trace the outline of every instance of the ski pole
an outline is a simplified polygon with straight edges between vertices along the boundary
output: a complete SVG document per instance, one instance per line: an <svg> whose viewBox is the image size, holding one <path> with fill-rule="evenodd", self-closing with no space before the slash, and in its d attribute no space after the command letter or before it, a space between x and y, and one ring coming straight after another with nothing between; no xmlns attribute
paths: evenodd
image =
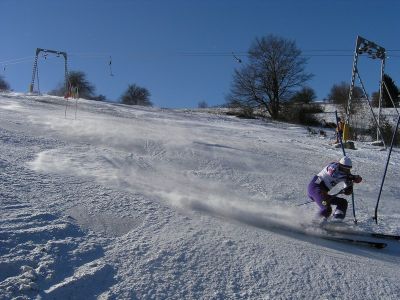
<svg viewBox="0 0 400 300"><path fill-rule="evenodd" d="M400 120L400 115L399 115L394 133L393 134L390 148L387 159L383 177L382 180L378 197L375 209L375 213L373 218L375 221L377 225L378 222L377 215L378 207L385 179L392 150L394 144L395 138L398 128Z"/></svg>
<svg viewBox="0 0 400 300"><path fill-rule="evenodd" d="M355 211L355 206L354 195L354 191L352 194L352 202L354 223L357 224L357 221ZM341 144L341 148L344 156L346 156L346 155L342 139L342 137L339 133L338 135L340 144ZM338 121L338 114L336 109L335 113L337 126L339 126Z"/></svg>
<svg viewBox="0 0 400 300"><path fill-rule="evenodd" d="M314 200L311 200L297 205L295 206L300 206L308 204L314 202ZM334 194L330 195L331 196L336 196L344 192L344 189L343 189L338 192Z"/></svg>
<svg viewBox="0 0 400 300"><path fill-rule="evenodd" d="M356 218L355 211L355 205L354 196L354 192L350 195L352 196L352 200L353 214L353 221L356 225L358 221Z"/></svg>
<svg viewBox="0 0 400 300"><path fill-rule="evenodd" d="M315 201L311 200L309 201L308 201L304 203L296 205L296 207L299 206L305 205L311 203Z"/></svg>

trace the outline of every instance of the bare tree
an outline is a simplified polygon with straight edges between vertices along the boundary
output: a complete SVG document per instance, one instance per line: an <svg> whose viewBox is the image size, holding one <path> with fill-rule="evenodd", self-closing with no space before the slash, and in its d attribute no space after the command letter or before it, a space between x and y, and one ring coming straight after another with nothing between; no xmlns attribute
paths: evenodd
<svg viewBox="0 0 400 300"><path fill-rule="evenodd" d="M134 105L151 106L153 105L151 101L150 100L150 93L146 88L140 87L135 84L130 84L127 89L121 97L121 101L123 104Z"/></svg>
<svg viewBox="0 0 400 300"><path fill-rule="evenodd" d="M2 75L0 75L0 91L6 91L10 90L10 87L8 83L7 83Z"/></svg>
<svg viewBox="0 0 400 300"><path fill-rule="evenodd" d="M272 35L259 39L257 38L248 51L249 62L239 70L234 71L233 81L228 101L230 105L237 106L258 107L266 109L274 120L278 118L282 102L288 100L291 96L295 88L302 86L313 76L305 72L305 67L307 59L301 56L301 52L296 46L294 41L291 41Z"/></svg>

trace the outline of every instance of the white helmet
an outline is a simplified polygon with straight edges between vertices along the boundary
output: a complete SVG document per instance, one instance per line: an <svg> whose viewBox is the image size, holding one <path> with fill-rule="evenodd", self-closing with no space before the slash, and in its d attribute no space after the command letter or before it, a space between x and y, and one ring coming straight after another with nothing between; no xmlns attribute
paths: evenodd
<svg viewBox="0 0 400 300"><path fill-rule="evenodd" d="M342 166L344 166L348 168L352 168L352 162L350 158L346 156L345 156L341 158L339 162Z"/></svg>

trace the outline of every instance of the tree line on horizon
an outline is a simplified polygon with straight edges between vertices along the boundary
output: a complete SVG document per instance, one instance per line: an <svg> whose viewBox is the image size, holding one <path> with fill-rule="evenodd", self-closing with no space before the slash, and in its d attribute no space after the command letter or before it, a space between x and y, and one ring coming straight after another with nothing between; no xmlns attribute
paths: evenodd
<svg viewBox="0 0 400 300"><path fill-rule="evenodd" d="M85 72L79 71L73 71L68 74L68 81L70 86L76 88L79 94L79 97L85 99L89 100L104 101L108 101L104 95L95 95L95 86L87 80ZM145 88L139 86L135 84L129 84L127 88L120 97L119 99L122 104L133 105L149 106L153 106L153 104L150 100L151 93ZM58 88L50 92L50 94L60 96L64 96L67 92L64 83L60 83Z"/></svg>
<svg viewBox="0 0 400 300"><path fill-rule="evenodd" d="M81 71L71 71L68 75L68 81L70 86L77 89L80 98L89 100L102 101L108 101L106 97L101 94L97 95L95 92L95 87L87 78L86 74ZM127 88L119 98L120 103L130 105L153 106L153 104L150 99L151 93L145 88L139 86L135 84L129 84ZM60 83L57 88L49 92L50 95L60 96L64 96L70 91L67 91L64 83ZM1 74L0 76L0 91L10 91L10 86Z"/></svg>
<svg viewBox="0 0 400 300"><path fill-rule="evenodd" d="M275 35L270 35L255 39L248 50L248 63L241 63L241 67L234 70L231 86L225 105L229 107L240 109L248 114L252 114L255 109L266 111L272 119L286 119L290 105L297 104L297 109L300 104L310 104L315 102L316 94L313 88L309 87L307 83L314 75L305 71L308 60L294 42ZM105 95L95 95L95 87L87 78L86 74L81 71L73 71L68 74L69 85L78 89L80 98L99 101L107 101ZM136 84L129 84L127 88L122 94L119 99L122 104L152 106L153 104L150 99L151 95L149 90ZM382 107L393 107L393 102L397 107L400 101L399 94L399 89L391 77L385 74L383 79L387 88L383 88L382 101ZM344 81L333 85L327 96L329 102L346 106L350 89L350 85ZM64 96L67 92L62 82L58 87L49 93L53 95ZM353 99L357 100L365 97L363 90L356 86L353 91ZM0 74L0 91L10 90L10 86ZM379 100L379 92L373 92L371 101L373 106L378 106ZM207 102L203 100L197 105L201 108L208 107Z"/></svg>
<svg viewBox="0 0 400 300"><path fill-rule="evenodd" d="M288 115L289 106L293 104L310 104L316 100L315 91L306 84L314 75L306 72L305 68L308 60L294 42L274 35L269 35L265 37L255 39L248 52L248 62L234 71L233 79L230 92L227 98L228 104L232 107L237 107L249 111L256 109L265 110L274 119L285 119ZM333 85L325 101L346 107L349 96L350 84L343 82ZM383 88L382 101L382 107L393 107L392 99L397 107L399 103L399 89L389 75L385 74L383 79L387 88ZM362 89L357 86L353 90L353 98L356 102L366 97ZM379 105L379 92L373 92L371 103L374 107ZM299 111L299 105L294 109Z"/></svg>

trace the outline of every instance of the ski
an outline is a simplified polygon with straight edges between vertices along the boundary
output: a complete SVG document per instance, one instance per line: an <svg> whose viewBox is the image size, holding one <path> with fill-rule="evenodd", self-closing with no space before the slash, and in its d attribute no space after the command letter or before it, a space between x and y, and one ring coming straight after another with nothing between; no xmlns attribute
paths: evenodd
<svg viewBox="0 0 400 300"><path fill-rule="evenodd" d="M400 240L400 237L396 235L385 234L370 232L358 231L351 228L340 227L334 226L337 224L327 223L324 224L316 224L315 223L316 227L308 225L302 225L302 226L307 234L314 235L326 240L347 243L360 246L364 246L371 247L377 249L382 249L388 246L385 240L378 241L379 239L394 240ZM318 228L322 231L318 232L314 231L314 233L312 228ZM342 225L342 223L338 223L341 225Z"/></svg>
<svg viewBox="0 0 400 300"><path fill-rule="evenodd" d="M365 233L368 234L373 237L377 238L381 238L386 239L396 240L400 241L400 236L398 235L383 234L379 233Z"/></svg>
<svg viewBox="0 0 400 300"><path fill-rule="evenodd" d="M322 238L327 240L339 242L348 243L355 245L364 246L370 247L378 249L382 249L386 247L387 245L386 243L380 242L376 242L372 241L355 239L351 238L340 237L332 236L322 236Z"/></svg>
<svg viewBox="0 0 400 300"><path fill-rule="evenodd" d="M365 237L370 237L375 238L392 240L396 240L400 241L400 236L398 235L385 234L381 233L371 232L359 231L351 229L349 230L350 229L337 228L329 226L323 226L322 229L328 232L331 232L346 235L353 235Z"/></svg>

